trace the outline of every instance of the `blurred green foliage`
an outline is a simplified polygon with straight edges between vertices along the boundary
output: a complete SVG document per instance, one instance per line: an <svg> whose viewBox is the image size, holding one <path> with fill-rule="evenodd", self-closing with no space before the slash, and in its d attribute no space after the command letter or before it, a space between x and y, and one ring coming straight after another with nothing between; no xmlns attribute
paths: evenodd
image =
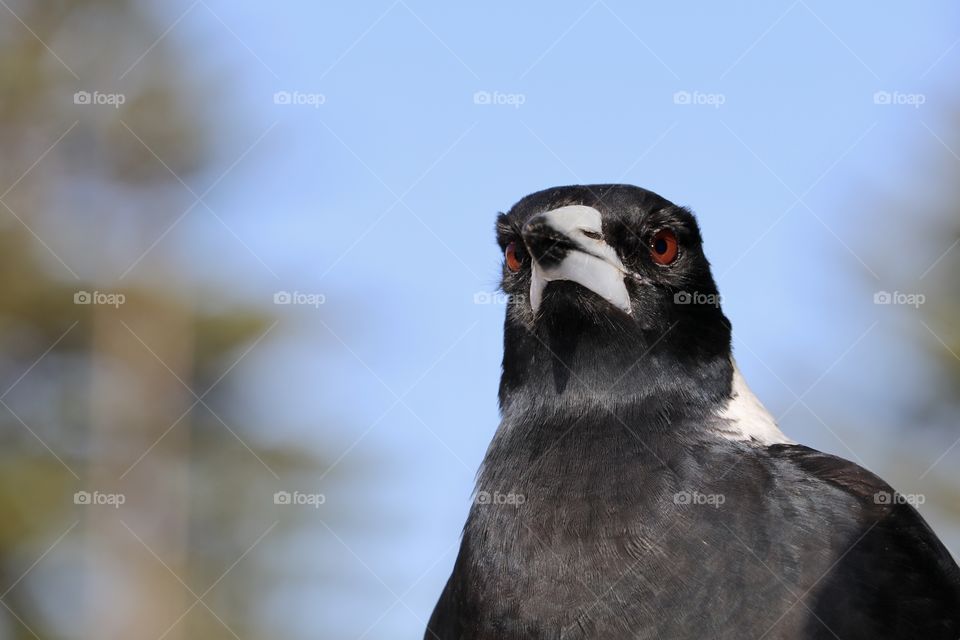
<svg viewBox="0 0 960 640"><path fill-rule="evenodd" d="M136 258L185 210L185 182L208 167L214 129L197 96L217 91L215 82L192 76L189 61L143 3L124 0L11 1L0 24L0 284L0 604L0 638L252 638L284 636L263 611L264 593L283 578L283 566L257 560L250 547L266 532L275 537L300 526L294 510L279 514L270 497L293 479L309 478L324 466L310 450L263 443L275 425L253 424L231 409L254 392L224 375L275 322L266 312L225 298L212 305L208 286L201 306L196 299L203 282L164 281L165 265L174 262L162 245L150 249L150 263L121 281L116 277L132 257L113 248L133 244ZM74 505L74 491L122 492L126 503L120 508ZM121 92L125 99L119 108L74 104L75 91ZM125 295L121 307L75 304L75 293L101 289ZM83 243L97 248L78 255L69 248ZM217 586L196 606L190 591L201 597L212 584ZM215 390L198 402L196 397L215 384Z"/></svg>

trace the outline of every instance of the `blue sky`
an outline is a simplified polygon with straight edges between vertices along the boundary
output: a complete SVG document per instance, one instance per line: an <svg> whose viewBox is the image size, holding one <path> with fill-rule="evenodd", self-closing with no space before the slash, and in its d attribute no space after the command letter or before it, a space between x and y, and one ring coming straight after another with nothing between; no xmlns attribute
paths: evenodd
<svg viewBox="0 0 960 640"><path fill-rule="evenodd" d="M246 362L239 372L260 389L250 411L289 413L295 430L263 436L300 440L376 468L371 484L343 497L369 522L364 533L345 532L335 562L352 576L333 593L299 595L337 636L417 637L452 565L476 470L497 423L496 401L503 307L474 304L475 293L495 291L500 258L492 237L495 214L529 192L561 183L626 182L644 186L696 211L736 336L736 355L750 384L795 439L884 471L896 443L889 408L917 367L912 348L895 338L905 311L873 306L873 291L914 288L937 255L891 257L870 251L878 235L903 233L903 220L877 223L874 208L923 184L915 159L944 151L946 119L957 104L960 8L948 1L917 4L862 2L681 3L640 6L627 2L449 4L389 1L333 5L303 2L244 5L223 1L162 7L160 24L182 18L169 36L190 49L198 73L214 76L228 88L198 105L222 113L219 154L211 175L196 177L201 189L245 154L208 198L237 236L200 212L177 229L186 264L248 299L267 304L278 289L325 294L322 310L292 308L284 321L288 331ZM275 104L276 91L298 100L323 104Z"/></svg>

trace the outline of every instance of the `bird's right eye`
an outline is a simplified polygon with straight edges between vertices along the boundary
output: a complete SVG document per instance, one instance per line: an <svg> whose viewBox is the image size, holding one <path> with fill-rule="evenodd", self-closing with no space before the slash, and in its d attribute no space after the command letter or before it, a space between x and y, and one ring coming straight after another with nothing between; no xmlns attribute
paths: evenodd
<svg viewBox="0 0 960 640"><path fill-rule="evenodd" d="M523 261L522 253L517 248L516 242L510 242L505 249L505 258L508 269L514 273L519 272L522 267Z"/></svg>

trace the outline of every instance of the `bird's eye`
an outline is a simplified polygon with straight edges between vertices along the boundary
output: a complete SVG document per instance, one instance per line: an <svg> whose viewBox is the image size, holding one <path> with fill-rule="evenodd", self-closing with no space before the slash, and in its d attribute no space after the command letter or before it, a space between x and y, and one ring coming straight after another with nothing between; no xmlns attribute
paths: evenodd
<svg viewBox="0 0 960 640"><path fill-rule="evenodd" d="M651 257L653 258L654 262L660 265L668 265L672 263L677 259L679 250L678 241L674 232L669 229L661 229L654 234L650 244Z"/></svg>
<svg viewBox="0 0 960 640"><path fill-rule="evenodd" d="M522 268L523 260L523 254L522 249L518 249L516 242L510 242L505 249L505 258L508 269L513 272L518 272Z"/></svg>

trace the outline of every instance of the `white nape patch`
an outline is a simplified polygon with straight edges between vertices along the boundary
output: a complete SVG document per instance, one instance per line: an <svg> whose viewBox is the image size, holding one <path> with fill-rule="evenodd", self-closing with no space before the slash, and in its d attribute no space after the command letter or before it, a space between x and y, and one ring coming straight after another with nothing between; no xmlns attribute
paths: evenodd
<svg viewBox="0 0 960 640"><path fill-rule="evenodd" d="M778 427L773 417L748 386L735 361L732 361L733 367L731 398L718 416L728 423L720 432L722 436L731 440L751 442L764 445L770 445L779 443L794 444Z"/></svg>
<svg viewBox="0 0 960 640"><path fill-rule="evenodd" d="M543 292L548 282L556 280L566 280L576 282L589 289L626 313L631 313L631 304L624 280L627 271L615 250L602 239L589 237L587 233L602 234L601 215L597 209L582 205L571 205L538 214L552 229L564 235L582 251L570 251L561 263L548 267L543 267L534 261L531 280L530 299L532 308L536 313L542 300Z"/></svg>

